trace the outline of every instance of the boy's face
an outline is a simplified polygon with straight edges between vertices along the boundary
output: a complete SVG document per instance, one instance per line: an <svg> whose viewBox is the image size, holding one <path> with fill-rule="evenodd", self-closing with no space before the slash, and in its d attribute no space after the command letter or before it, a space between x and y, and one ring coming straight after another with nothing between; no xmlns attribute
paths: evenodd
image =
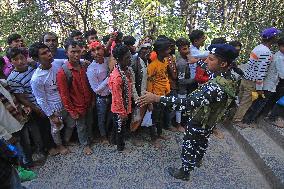
<svg viewBox="0 0 284 189"><path fill-rule="evenodd" d="M136 47L132 45L128 45L128 48L131 54L134 55L136 52Z"/></svg>
<svg viewBox="0 0 284 189"><path fill-rule="evenodd" d="M91 35L87 37L87 42L90 43L95 42L93 41L98 41L98 39L97 35Z"/></svg>
<svg viewBox="0 0 284 189"><path fill-rule="evenodd" d="M47 64L51 64L53 61L53 57L51 51L47 48L41 48L40 50L39 48L38 58L40 63Z"/></svg>
<svg viewBox="0 0 284 189"><path fill-rule="evenodd" d="M103 63L104 59L104 49L102 47L99 47L91 49L91 54L94 59L99 63Z"/></svg>
<svg viewBox="0 0 284 189"><path fill-rule="evenodd" d="M197 39L194 41L195 45L195 46L200 47L204 46L204 43L207 37L206 37L204 34L201 38Z"/></svg>
<svg viewBox="0 0 284 189"><path fill-rule="evenodd" d="M227 63L225 62L221 62L218 58L218 57L213 54L209 54L208 58L205 61L206 64L207 62L208 70L214 73L219 71L223 68L227 66Z"/></svg>
<svg viewBox="0 0 284 189"><path fill-rule="evenodd" d="M75 41L82 42L83 40L83 39L82 35L77 35L79 36L74 36L73 39Z"/></svg>
<svg viewBox="0 0 284 189"><path fill-rule="evenodd" d="M11 44L10 45L11 48L17 48L24 47L24 42L22 38L18 38L18 39L13 40Z"/></svg>
<svg viewBox="0 0 284 189"><path fill-rule="evenodd" d="M81 47L77 45L75 46L69 45L68 49L67 50L66 54L68 57L69 61L75 63L79 63L81 57L82 51Z"/></svg>
<svg viewBox="0 0 284 189"><path fill-rule="evenodd" d="M158 53L162 58L166 58L166 57L170 56L171 49L169 46L167 49L163 50Z"/></svg>
<svg viewBox="0 0 284 189"><path fill-rule="evenodd" d="M13 59L12 57L11 62L17 71L22 71L26 70L28 66L27 62L27 58L22 54L20 54L16 55Z"/></svg>
<svg viewBox="0 0 284 189"><path fill-rule="evenodd" d="M186 57L189 53L189 49L188 45L183 45L185 46L181 46L179 49L179 52L182 57Z"/></svg>
<svg viewBox="0 0 284 189"><path fill-rule="evenodd" d="M148 48L144 48L146 47L142 48L141 49L139 52L139 57L144 60L148 58L149 58L150 52L151 52L151 48L150 47Z"/></svg>
<svg viewBox="0 0 284 189"><path fill-rule="evenodd" d="M58 45L58 41L56 37L52 35L47 34L47 35L44 36L44 44L49 47L50 50L54 52L55 51L57 50Z"/></svg>
<svg viewBox="0 0 284 189"><path fill-rule="evenodd" d="M124 67L130 66L131 64L131 54L132 53L128 52L123 56L121 63L121 66Z"/></svg>
<svg viewBox="0 0 284 189"><path fill-rule="evenodd" d="M284 54L284 43L283 45L279 45L279 51Z"/></svg>

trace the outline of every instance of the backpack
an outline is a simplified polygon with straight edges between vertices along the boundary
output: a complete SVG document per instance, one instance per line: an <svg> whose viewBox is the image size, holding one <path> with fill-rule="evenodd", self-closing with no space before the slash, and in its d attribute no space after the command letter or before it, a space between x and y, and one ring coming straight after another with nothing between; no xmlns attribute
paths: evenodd
<svg viewBox="0 0 284 189"><path fill-rule="evenodd" d="M62 68L65 74L67 81L68 87L69 89L72 84L72 82L73 78L72 73L68 67L67 68L67 64L64 63L62 66Z"/></svg>

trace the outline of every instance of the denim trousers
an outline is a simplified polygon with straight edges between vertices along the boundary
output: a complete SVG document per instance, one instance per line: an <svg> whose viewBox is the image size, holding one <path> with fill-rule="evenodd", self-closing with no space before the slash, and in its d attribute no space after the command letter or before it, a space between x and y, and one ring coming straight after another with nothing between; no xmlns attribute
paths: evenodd
<svg viewBox="0 0 284 189"><path fill-rule="evenodd" d="M111 100L111 98L109 97L105 97L97 96L96 101L96 107L98 119L98 126L101 136L106 136L106 129L107 131L106 123L108 119L109 115Z"/></svg>

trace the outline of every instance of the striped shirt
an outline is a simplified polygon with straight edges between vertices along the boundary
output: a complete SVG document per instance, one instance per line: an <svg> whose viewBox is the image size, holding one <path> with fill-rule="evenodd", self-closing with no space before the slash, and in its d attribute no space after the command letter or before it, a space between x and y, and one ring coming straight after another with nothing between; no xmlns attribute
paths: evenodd
<svg viewBox="0 0 284 189"><path fill-rule="evenodd" d="M28 67L28 70L24 72L19 72L15 70L13 70L7 79L7 80L12 92L16 94L26 94L26 96L28 100L36 105L37 105L36 100L33 94L32 95L32 90L31 86L30 81L35 70L34 68L30 67Z"/></svg>
<svg viewBox="0 0 284 189"><path fill-rule="evenodd" d="M268 68L272 60L272 53L268 47L262 44L260 44L254 48L250 55L250 57L245 69L244 70L244 78L248 80L255 81L256 83L256 90L263 90L263 81L265 78L266 77Z"/></svg>

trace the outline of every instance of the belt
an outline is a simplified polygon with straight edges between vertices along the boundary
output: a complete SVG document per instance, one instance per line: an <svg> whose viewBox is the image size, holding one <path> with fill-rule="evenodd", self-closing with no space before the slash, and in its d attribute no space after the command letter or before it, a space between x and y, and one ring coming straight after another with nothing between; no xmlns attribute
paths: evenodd
<svg viewBox="0 0 284 189"><path fill-rule="evenodd" d="M104 96L103 96L96 94L96 97L103 98L110 98L111 96L111 94Z"/></svg>

